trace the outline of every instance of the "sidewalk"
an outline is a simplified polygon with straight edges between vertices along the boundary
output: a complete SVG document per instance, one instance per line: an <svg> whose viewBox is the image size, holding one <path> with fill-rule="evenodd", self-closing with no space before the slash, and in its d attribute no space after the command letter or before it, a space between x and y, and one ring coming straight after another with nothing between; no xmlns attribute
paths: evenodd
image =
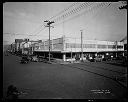
<svg viewBox="0 0 128 102"><path fill-rule="evenodd" d="M124 75L120 77L117 77L116 80L117 81L122 85L126 87L127 87L127 74Z"/></svg>
<svg viewBox="0 0 128 102"><path fill-rule="evenodd" d="M123 63L122 61L118 61L112 60L114 61L105 62L108 64L117 65L118 66L122 66L126 67L127 65L127 63Z"/></svg>

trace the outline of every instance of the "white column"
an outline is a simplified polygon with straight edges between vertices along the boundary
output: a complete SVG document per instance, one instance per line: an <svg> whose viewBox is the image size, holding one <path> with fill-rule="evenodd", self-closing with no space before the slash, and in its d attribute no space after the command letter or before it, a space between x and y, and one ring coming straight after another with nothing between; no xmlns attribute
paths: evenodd
<svg viewBox="0 0 128 102"><path fill-rule="evenodd" d="M63 51L67 50L66 49L65 37L65 35L61 38L63 38Z"/></svg>
<svg viewBox="0 0 128 102"><path fill-rule="evenodd" d="M66 53L63 53L63 61L66 61Z"/></svg>
<svg viewBox="0 0 128 102"><path fill-rule="evenodd" d="M124 55L124 50L123 52L123 57Z"/></svg>
<svg viewBox="0 0 128 102"><path fill-rule="evenodd" d="M124 42L123 44L123 57L125 52L124 46Z"/></svg>
<svg viewBox="0 0 128 102"><path fill-rule="evenodd" d="M95 56L97 56L97 52L96 51Z"/></svg>

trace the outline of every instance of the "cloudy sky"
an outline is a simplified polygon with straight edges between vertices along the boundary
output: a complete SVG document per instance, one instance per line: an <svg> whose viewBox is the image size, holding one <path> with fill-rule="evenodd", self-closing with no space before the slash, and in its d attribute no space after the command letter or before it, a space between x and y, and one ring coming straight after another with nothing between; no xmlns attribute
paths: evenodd
<svg viewBox="0 0 128 102"><path fill-rule="evenodd" d="M94 40L92 39L103 40L118 41L125 37L127 34L127 11L125 10L119 10L118 7L123 4L116 2L112 2L109 6L105 5L101 7L95 8L89 11L89 6L85 7L85 8L78 12L73 14L66 18L64 20L68 20L67 22L63 22L63 20L63 19L59 21L52 24L55 28L51 28L51 38L55 38L60 37L64 35L68 37L80 38L80 30L83 29L83 35L84 39ZM54 2L56 3L48 2L33 2L35 3L29 2L7 2L3 4L3 37L4 43L13 43L15 38L23 39L25 38L29 38L33 40L42 39L48 39L48 27L43 26L47 24L43 22L46 20L49 20L49 18L54 17L52 16L58 17L62 15L62 14L58 14L60 12L72 5L75 2ZM76 8L80 5L84 3L85 2L80 2L75 4L75 6L74 6L65 12L63 14L68 12L69 11ZM92 7L97 4L99 3L94 3ZM55 18L51 19L50 20L54 20ZM5 34L5 33L9 33L10 34ZM57 14L59 16L55 16ZM34 36L29 36L32 35Z"/></svg>

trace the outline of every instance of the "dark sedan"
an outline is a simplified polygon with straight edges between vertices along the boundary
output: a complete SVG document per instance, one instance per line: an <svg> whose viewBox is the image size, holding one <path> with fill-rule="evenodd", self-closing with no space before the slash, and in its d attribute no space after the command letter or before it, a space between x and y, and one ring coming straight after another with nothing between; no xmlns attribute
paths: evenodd
<svg viewBox="0 0 128 102"><path fill-rule="evenodd" d="M20 63L24 64L29 62L29 58L27 56L23 56L21 60L20 59Z"/></svg>

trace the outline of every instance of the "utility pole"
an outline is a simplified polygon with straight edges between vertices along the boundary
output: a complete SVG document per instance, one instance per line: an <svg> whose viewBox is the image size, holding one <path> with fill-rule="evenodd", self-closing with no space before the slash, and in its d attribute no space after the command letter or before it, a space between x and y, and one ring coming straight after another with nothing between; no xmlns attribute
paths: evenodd
<svg viewBox="0 0 128 102"><path fill-rule="evenodd" d="M71 45L71 64L72 62L72 43Z"/></svg>
<svg viewBox="0 0 128 102"><path fill-rule="evenodd" d="M118 50L117 45L117 41L115 41L115 45L116 53L116 58L117 56Z"/></svg>
<svg viewBox="0 0 128 102"><path fill-rule="evenodd" d="M49 27L49 63L50 61L50 27L54 27L49 25L55 22L53 21L46 21L48 20L44 21L45 22L49 22L46 24L48 25L44 27Z"/></svg>
<svg viewBox="0 0 128 102"><path fill-rule="evenodd" d="M81 56L83 62L83 30L79 30L81 31Z"/></svg>

